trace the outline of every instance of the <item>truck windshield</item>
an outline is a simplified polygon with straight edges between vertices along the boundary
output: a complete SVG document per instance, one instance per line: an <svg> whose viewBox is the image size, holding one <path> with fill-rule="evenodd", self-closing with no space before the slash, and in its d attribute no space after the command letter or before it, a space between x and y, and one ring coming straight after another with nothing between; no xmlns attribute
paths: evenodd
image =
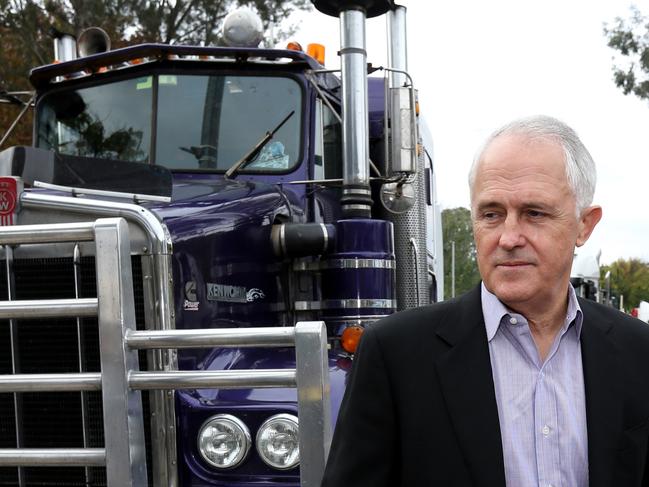
<svg viewBox="0 0 649 487"><path fill-rule="evenodd" d="M226 170L250 151L263 135L291 112L296 112L241 172L284 172L300 160L302 90L293 78L264 76L159 74L68 91L56 91L44 97L38 106L37 146L69 155L157 164L173 170Z"/></svg>

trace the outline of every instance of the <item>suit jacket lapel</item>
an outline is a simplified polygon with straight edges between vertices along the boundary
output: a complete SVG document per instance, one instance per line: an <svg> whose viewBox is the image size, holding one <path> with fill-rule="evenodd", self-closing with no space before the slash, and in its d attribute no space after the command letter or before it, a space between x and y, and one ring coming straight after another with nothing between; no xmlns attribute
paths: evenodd
<svg viewBox="0 0 649 487"><path fill-rule="evenodd" d="M588 434L589 480L590 487L608 487L615 484L612 478L615 467L617 440L623 425L621 400L623 396L621 376L618 372L620 357L620 352L613 342L609 333L612 327L612 323L601 318L596 308L584 301L580 300L580 305L584 314L584 323L581 336L582 359L586 399L586 410Z"/></svg>
<svg viewBox="0 0 649 487"><path fill-rule="evenodd" d="M449 314L442 325L438 328L437 335L450 346L449 351L441 356L436 363L436 368L450 417L468 466L476 485L492 487L505 486L505 479L501 437L486 332L482 315L480 295L480 285L461 299L455 308L458 312Z"/></svg>

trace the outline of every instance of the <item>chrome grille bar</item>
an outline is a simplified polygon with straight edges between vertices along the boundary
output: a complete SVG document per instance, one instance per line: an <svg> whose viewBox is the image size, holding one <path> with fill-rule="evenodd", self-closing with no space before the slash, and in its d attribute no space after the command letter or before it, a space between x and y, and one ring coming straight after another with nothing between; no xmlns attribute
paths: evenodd
<svg viewBox="0 0 649 487"><path fill-rule="evenodd" d="M45 392L78 391L92 391L101 389L101 373L70 373L68 374L26 374L0 375L0 393L7 392Z"/></svg>
<svg viewBox="0 0 649 487"><path fill-rule="evenodd" d="M97 316L98 310L98 300L95 298L84 298L82 299L65 299L41 300L0 301L0 319L8 319L10 318L19 319L52 318L71 317L88 317Z"/></svg>
<svg viewBox="0 0 649 487"><path fill-rule="evenodd" d="M42 449L30 448L28 449L0 449L0 467L11 466L97 466L105 466L106 460L105 449L101 448L76 449L72 448L68 449Z"/></svg>

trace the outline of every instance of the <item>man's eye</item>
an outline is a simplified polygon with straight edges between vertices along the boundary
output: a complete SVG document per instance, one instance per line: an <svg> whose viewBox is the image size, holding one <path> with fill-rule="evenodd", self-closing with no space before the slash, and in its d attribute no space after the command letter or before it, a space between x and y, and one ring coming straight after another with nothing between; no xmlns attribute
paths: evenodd
<svg viewBox="0 0 649 487"><path fill-rule="evenodd" d="M499 215L495 212L486 212L482 214L483 219L488 220L493 220L497 218L498 216Z"/></svg>
<svg viewBox="0 0 649 487"><path fill-rule="evenodd" d="M546 215L542 212L537 210L528 210L527 213L531 218L540 218Z"/></svg>

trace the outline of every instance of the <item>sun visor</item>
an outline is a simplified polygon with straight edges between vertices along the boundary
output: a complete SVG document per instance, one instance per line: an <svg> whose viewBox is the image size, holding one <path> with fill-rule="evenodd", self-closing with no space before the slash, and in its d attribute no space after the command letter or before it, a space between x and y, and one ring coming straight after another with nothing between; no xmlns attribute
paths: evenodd
<svg viewBox="0 0 649 487"><path fill-rule="evenodd" d="M172 176L169 170L161 166L155 166L147 164L109 159L103 159L57 154L47 150L24 146L15 146L0 152L0 175L18 176L22 178L26 187L33 186L34 181L80 188L170 197L172 192Z"/></svg>

